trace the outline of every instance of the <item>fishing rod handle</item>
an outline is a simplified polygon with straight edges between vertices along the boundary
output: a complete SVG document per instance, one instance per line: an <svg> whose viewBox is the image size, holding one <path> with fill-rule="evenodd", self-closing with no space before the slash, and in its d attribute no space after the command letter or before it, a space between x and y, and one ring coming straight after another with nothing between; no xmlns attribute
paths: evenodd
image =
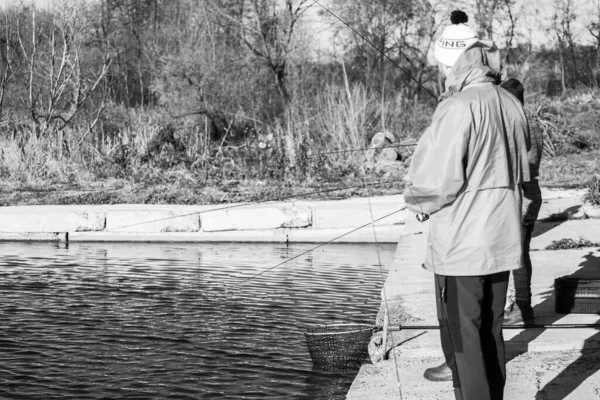
<svg viewBox="0 0 600 400"><path fill-rule="evenodd" d="M576 329L591 328L600 329L600 322L595 324L519 324L503 325L503 329ZM433 330L440 329L439 325L412 325L404 326L400 325L397 327L389 327L387 331L393 331L398 332L404 330Z"/></svg>

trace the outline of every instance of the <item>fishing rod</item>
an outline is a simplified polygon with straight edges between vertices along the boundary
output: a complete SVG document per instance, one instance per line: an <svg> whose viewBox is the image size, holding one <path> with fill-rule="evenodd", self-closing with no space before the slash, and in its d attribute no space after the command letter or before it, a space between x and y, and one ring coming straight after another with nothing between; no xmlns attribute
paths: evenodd
<svg viewBox="0 0 600 400"><path fill-rule="evenodd" d="M357 148L344 150L339 149L330 151L313 153L307 154L307 157L311 158L312 157L316 157L333 154L347 153L358 152L363 152L371 150L376 150L390 148L412 147L416 147L417 145L415 142L410 144L401 144L389 145L378 147Z"/></svg>
<svg viewBox="0 0 600 400"><path fill-rule="evenodd" d="M360 152L364 151L384 149L388 148L411 147L415 147L418 145L416 144L403 144L383 146L379 147L363 148L357 149L341 150L337 150L326 152L312 153L307 155L307 157L316 157L326 155L344 153Z"/></svg>
<svg viewBox="0 0 600 400"><path fill-rule="evenodd" d="M381 284L382 282L382 293L385 300L384 309L384 325L389 324L389 308L387 298L388 300L387 292L385 284L385 280L379 247L372 206L371 201L371 193L366 181L366 174L363 169L363 181L368 192L368 197L367 195L370 216L372 223L374 242L375 240ZM394 361L396 378L398 386L399 395L402 400L403 397L402 392L400 375L398 369L398 363L396 355L394 353ZM387 333L383 338L383 349L386 349L387 345ZM392 347L395 347L394 339L392 335ZM408 208L404 205L404 209Z"/></svg>
<svg viewBox="0 0 600 400"><path fill-rule="evenodd" d="M579 329L583 328L600 329L600 323L580 324L528 324L524 323L522 324L515 324L503 325L503 329L519 329L523 330L534 329ZM405 330L440 330L440 325L398 325L397 327L393 326L386 328L390 331L399 332ZM374 329L378 330L383 329L383 327L375 326Z"/></svg>

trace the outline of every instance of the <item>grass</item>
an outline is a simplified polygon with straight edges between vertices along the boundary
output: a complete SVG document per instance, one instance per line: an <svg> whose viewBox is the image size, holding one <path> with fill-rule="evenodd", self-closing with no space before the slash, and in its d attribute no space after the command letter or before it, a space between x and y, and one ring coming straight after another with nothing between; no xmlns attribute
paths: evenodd
<svg viewBox="0 0 600 400"><path fill-rule="evenodd" d="M589 203L593 205L600 205L600 174L596 174L598 175L592 177L589 181L586 182L585 186L586 192L582 200Z"/></svg>
<svg viewBox="0 0 600 400"><path fill-rule="evenodd" d="M401 194L407 167L400 162L392 168L366 165L363 150L376 132L390 130L397 142L417 139L430 122L434 104L400 94L383 99L360 86L351 86L346 82L344 87L326 87L315 98L294 103L283 118L269 124L257 122L243 134L231 134L219 140L208 140L209 132L195 121L187 121L177 124L154 111L129 110L131 118L116 133L93 137L74 128L39 138L27 130L0 132L0 205L149 203L156 204L205 204L258 201L295 196L299 199L341 199L350 197ZM545 154L541 166L540 185L552 188L584 188L592 176L600 176L599 134L591 129L600 119L594 112L598 109L595 97L588 95L557 100L537 100L542 106L536 118L547 122L555 156ZM585 134L591 148L580 148L579 135ZM389 183L366 188L364 181ZM586 111L586 119L572 118L580 111ZM231 119L231 128L240 123L237 116Z"/></svg>
<svg viewBox="0 0 600 400"><path fill-rule="evenodd" d="M134 184L123 180L116 179L75 186L68 184L59 184L49 185L40 183L36 185L8 183L0 184L0 206L33 205L113 204L222 204L227 203L286 200L339 200L348 198L399 194L404 190L401 182L369 188L361 187L363 183L362 179L348 180L346 182L308 183L296 186L284 186L262 181L247 181L243 182L229 181L204 185L191 186L180 183L149 185L145 184Z"/></svg>
<svg viewBox="0 0 600 400"><path fill-rule="evenodd" d="M0 133L0 175L4 177L0 185L0 205L49 204L96 204L129 203L203 204L258 201L288 197L298 194L298 198L337 199L360 196L396 194L402 192L406 168L403 164L393 169L366 168L363 148L367 148L372 136L385 127L396 127L395 138L401 140L427 125L432 111L429 105L422 106L416 101L399 96L386 99L383 103L360 86L328 87L312 102L294 104L283 119L267 125L257 123L243 135L230 134L220 140L208 140L209 131L198 131L197 125L184 123L176 126L158 122L152 115L131 116L132 125L123 127L116 135L108 136L102 140L87 138L75 130L41 138L36 137L26 130L15 136ZM364 181L392 183L365 188ZM233 119L230 127L241 122ZM394 114L394 108L406 111Z"/></svg>
<svg viewBox="0 0 600 400"><path fill-rule="evenodd" d="M545 187L554 188L571 188L584 189L590 178L596 175L600 175L600 150L592 150L575 153L559 155L551 158L545 156L542 160L540 172L540 184Z"/></svg>

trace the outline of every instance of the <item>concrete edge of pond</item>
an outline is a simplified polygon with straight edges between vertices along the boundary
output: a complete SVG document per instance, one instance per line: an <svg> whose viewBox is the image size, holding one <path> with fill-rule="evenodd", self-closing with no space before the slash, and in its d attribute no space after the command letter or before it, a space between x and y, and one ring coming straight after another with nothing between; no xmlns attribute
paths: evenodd
<svg viewBox="0 0 600 400"><path fill-rule="evenodd" d="M335 242L344 243L372 243L376 241L384 243L395 243L402 232L406 215L402 195L361 198L336 201L293 201L263 204L236 204L201 206L177 205L93 205L55 206L16 206L0 208L0 241L64 241L167 242L259 242L292 243L323 243L338 238ZM370 226L371 220L377 220L375 234Z"/></svg>
<svg viewBox="0 0 600 400"><path fill-rule="evenodd" d="M348 233L348 229L308 229L304 230L294 229L271 230L212 232L172 232L150 233L125 233L103 232L75 232L68 235L68 242L141 242L218 243L234 242L245 243L325 243ZM405 228L401 225L376 227L377 242L383 244L395 244ZM374 231L370 228L357 231L333 241L333 243L374 243ZM0 232L0 241L3 236Z"/></svg>
<svg viewBox="0 0 600 400"><path fill-rule="evenodd" d="M335 241L341 243L396 243L399 237L405 230L405 220L414 218L408 210L394 213L404 207L403 195L356 198L334 201L289 201L257 204L243 203L216 205L77 205L53 206L16 206L0 207L0 241L58 241L189 242L272 242L323 243L345 234L374 220L382 219L376 223L376 235L369 225ZM560 211L572 203L572 199L581 197L582 191L543 189L544 198L558 202L560 209L549 209L542 212L551 213Z"/></svg>

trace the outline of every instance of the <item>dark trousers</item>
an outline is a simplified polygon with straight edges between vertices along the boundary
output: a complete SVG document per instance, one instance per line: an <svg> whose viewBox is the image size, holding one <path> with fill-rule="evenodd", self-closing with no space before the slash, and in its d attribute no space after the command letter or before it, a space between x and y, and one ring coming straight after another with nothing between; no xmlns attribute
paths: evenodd
<svg viewBox="0 0 600 400"><path fill-rule="evenodd" d="M532 265L530 255L530 245L535 224L533 223L523 225L523 267L513 271L513 277L515 292L515 300L517 304L525 304L530 306L532 295L531 291Z"/></svg>
<svg viewBox="0 0 600 400"><path fill-rule="evenodd" d="M435 275L437 312L439 321L442 347L448 366L452 369L456 398L464 400L502 400L506 378L504 341L502 331L503 317L510 272L504 272L491 275L477 276L447 276Z"/></svg>

